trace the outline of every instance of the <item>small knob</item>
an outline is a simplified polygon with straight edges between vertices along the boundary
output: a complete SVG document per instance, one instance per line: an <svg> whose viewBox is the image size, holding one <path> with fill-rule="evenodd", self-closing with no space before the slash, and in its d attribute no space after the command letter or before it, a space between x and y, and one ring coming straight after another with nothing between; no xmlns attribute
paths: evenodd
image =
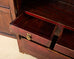
<svg viewBox="0 0 74 59"><path fill-rule="evenodd" d="M32 38L31 34L27 33L26 37L28 41L29 40L32 40Z"/></svg>

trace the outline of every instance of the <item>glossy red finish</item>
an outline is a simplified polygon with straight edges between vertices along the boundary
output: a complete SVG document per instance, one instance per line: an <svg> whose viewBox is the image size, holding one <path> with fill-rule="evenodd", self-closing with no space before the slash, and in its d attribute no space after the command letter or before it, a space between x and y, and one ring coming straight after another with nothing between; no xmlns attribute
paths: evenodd
<svg viewBox="0 0 74 59"><path fill-rule="evenodd" d="M55 27L55 25L47 22L45 22L39 19L35 18L31 16L25 15L27 14L22 14L21 16L16 19L16 20L12 22L11 26L12 30L13 31L25 37L27 36L27 33L31 34L32 38L32 40L48 47L49 47L51 42L50 43L51 37L51 36L53 33L53 31ZM48 25L49 25L49 26L48 27Z"/></svg>
<svg viewBox="0 0 74 59"><path fill-rule="evenodd" d="M68 30L69 29L64 29L63 33L61 37L57 42L59 44L67 47L73 50L74 50L74 46L73 48L74 44L74 31Z"/></svg>
<svg viewBox="0 0 74 59"><path fill-rule="evenodd" d="M22 48L23 46L22 51L32 55L35 57L37 57L39 59L60 59L58 58L65 59L69 59L69 58L57 53L58 52L55 53L54 51L50 50L49 49L36 44L37 43L34 43L25 39L21 39L22 46Z"/></svg>
<svg viewBox="0 0 74 59"><path fill-rule="evenodd" d="M31 8L27 9L26 7L26 10L23 12L25 13L32 16L43 20L54 24L61 25L63 26L61 27L67 28L74 31L74 24L73 26L74 22L74 15L73 17L74 13L74 10L73 5L67 5L67 3L59 2L60 1L53 3L48 3L50 2L46 3L47 2L43 3L45 2L42 3L42 2L39 4L35 4L34 6L32 5L33 6L29 5L27 6Z"/></svg>
<svg viewBox="0 0 74 59"><path fill-rule="evenodd" d="M25 1L23 0L25 4L22 4L24 8L24 12L14 21L11 24L11 28L13 32L24 37L26 39L20 39L18 35L18 39L17 42L18 40L19 50L22 52L26 52L40 59L64 59L65 56L64 55L62 56L61 57L59 53L58 55L54 53L47 49L48 48L50 47L51 41L51 39L54 44L55 39L54 41L54 39L52 40L53 36L55 36L55 34L59 35L55 37L57 37L56 42L57 40L57 44L55 45L53 46L55 46L54 49L55 50L61 53L73 58L74 42L73 44L74 40L73 41L74 37L74 12L73 3L74 1L72 0L52 0L54 1L45 0L47 1L43 0L32 0L28 1L30 0ZM27 33L31 34L32 40L30 41L26 40ZM64 32L63 30L64 28ZM68 59L67 57L66 59Z"/></svg>
<svg viewBox="0 0 74 59"><path fill-rule="evenodd" d="M43 20L49 22L57 25L61 25L63 27L71 30L74 31L74 28L73 28L69 26L67 26L63 24L59 23L47 18L43 17L33 13L26 11L25 12L25 13L32 16ZM72 24L73 24L73 23L72 22Z"/></svg>

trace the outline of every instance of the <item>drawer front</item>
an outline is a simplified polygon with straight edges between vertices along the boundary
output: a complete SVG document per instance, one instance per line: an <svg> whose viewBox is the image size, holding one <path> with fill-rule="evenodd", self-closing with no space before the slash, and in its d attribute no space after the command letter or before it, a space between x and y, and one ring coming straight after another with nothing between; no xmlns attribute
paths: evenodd
<svg viewBox="0 0 74 59"><path fill-rule="evenodd" d="M74 50L72 50L68 48L58 44L56 44L54 48L54 50L55 50L66 55L71 57L74 58Z"/></svg>
<svg viewBox="0 0 74 59"><path fill-rule="evenodd" d="M25 31L19 28L18 31L19 29L19 34L20 34L25 37L27 36L27 33L31 35L33 41L34 41L47 47L49 47L51 42L51 41L38 35L37 35L26 30Z"/></svg>
<svg viewBox="0 0 74 59"><path fill-rule="evenodd" d="M13 33L16 33L27 38L28 40L30 39L33 41L47 47L49 47L51 42L51 39L50 39L54 30L55 26L56 25L50 24L52 23L45 22L39 19L29 16L25 14L20 16L16 19L16 20L12 22L11 26L11 30L15 32ZM29 39L28 38L28 33L30 35ZM30 38L30 37L31 37L32 38Z"/></svg>
<svg viewBox="0 0 74 59"><path fill-rule="evenodd" d="M20 44L22 44L22 50L22 51L32 55L38 58L39 59L61 59L59 58L64 59L70 59L60 54L53 52L55 51L50 50L47 48L41 46L37 44L32 42L25 39L22 39L18 41L19 43L19 46L21 46Z"/></svg>
<svg viewBox="0 0 74 59"><path fill-rule="evenodd" d="M69 29L64 29L64 30L61 37L57 42L57 43L66 47L70 49L74 50L74 31L68 30Z"/></svg>
<svg viewBox="0 0 74 59"><path fill-rule="evenodd" d="M38 43L43 45L44 46L49 47L51 42L51 41L38 35L37 35L26 30L24 30L15 26L11 25L11 31L13 31L13 32L21 35L22 36L26 37L28 32L30 35L31 33L32 39L32 41L34 41Z"/></svg>
<svg viewBox="0 0 74 59"><path fill-rule="evenodd" d="M69 29L64 29L63 33L61 37L57 42L57 44L55 46L54 50L55 50L62 53L74 58L74 31L68 30Z"/></svg>
<svg viewBox="0 0 74 59"><path fill-rule="evenodd" d="M0 6L5 7L9 7L9 1L7 0L0 0Z"/></svg>

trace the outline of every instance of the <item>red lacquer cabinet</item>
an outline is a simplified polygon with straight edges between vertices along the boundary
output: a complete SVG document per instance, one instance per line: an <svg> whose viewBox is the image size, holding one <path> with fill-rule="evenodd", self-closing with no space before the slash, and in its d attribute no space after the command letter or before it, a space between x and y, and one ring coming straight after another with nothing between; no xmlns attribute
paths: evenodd
<svg viewBox="0 0 74 59"><path fill-rule="evenodd" d="M12 31L12 32L16 33L17 37L18 47L19 45L19 51L23 53L27 53L38 58L39 59L66 59L74 58L74 42L73 44L74 40L74 1L72 0L28 0L26 1L22 0L21 4L20 2L21 6L17 5L19 6L18 9L18 15L19 15L13 22L12 21L10 26Z"/></svg>

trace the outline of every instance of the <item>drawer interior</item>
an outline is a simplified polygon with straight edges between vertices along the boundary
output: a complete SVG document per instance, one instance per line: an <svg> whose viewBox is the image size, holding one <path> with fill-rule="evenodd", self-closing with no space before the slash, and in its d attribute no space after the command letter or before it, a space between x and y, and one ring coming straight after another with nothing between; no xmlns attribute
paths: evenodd
<svg viewBox="0 0 74 59"><path fill-rule="evenodd" d="M74 46L73 48L74 44L74 31L68 30L69 29L64 29L63 33L61 37L58 41L57 43L59 43L59 44L69 48L73 50L74 50Z"/></svg>
<svg viewBox="0 0 74 59"><path fill-rule="evenodd" d="M44 21L40 19L32 17L32 16L27 15L23 13L23 14L19 16L16 20L11 23L13 25L20 28L28 31L43 37L48 38L50 37L55 27L55 25Z"/></svg>
<svg viewBox="0 0 74 59"><path fill-rule="evenodd" d="M47 21L51 23L58 24L58 23L64 25L62 26L69 29L70 27L71 29L74 28L73 24L74 22L73 20L74 18L73 14L74 16L74 10L73 12L74 9L72 4L71 3L67 3L67 2L61 0L60 2L59 0L55 2L51 2L47 0L46 1L42 0L44 1L39 0L37 1L35 1L31 3L24 4L23 6L25 11L24 10L25 13L35 17L39 18L43 20L44 20L45 17L46 20L44 21ZM54 1L56 0L52 0ZM39 17L37 17L37 16L38 16ZM41 16L41 17L40 18L40 16ZM44 18L42 18L42 17L43 17Z"/></svg>

